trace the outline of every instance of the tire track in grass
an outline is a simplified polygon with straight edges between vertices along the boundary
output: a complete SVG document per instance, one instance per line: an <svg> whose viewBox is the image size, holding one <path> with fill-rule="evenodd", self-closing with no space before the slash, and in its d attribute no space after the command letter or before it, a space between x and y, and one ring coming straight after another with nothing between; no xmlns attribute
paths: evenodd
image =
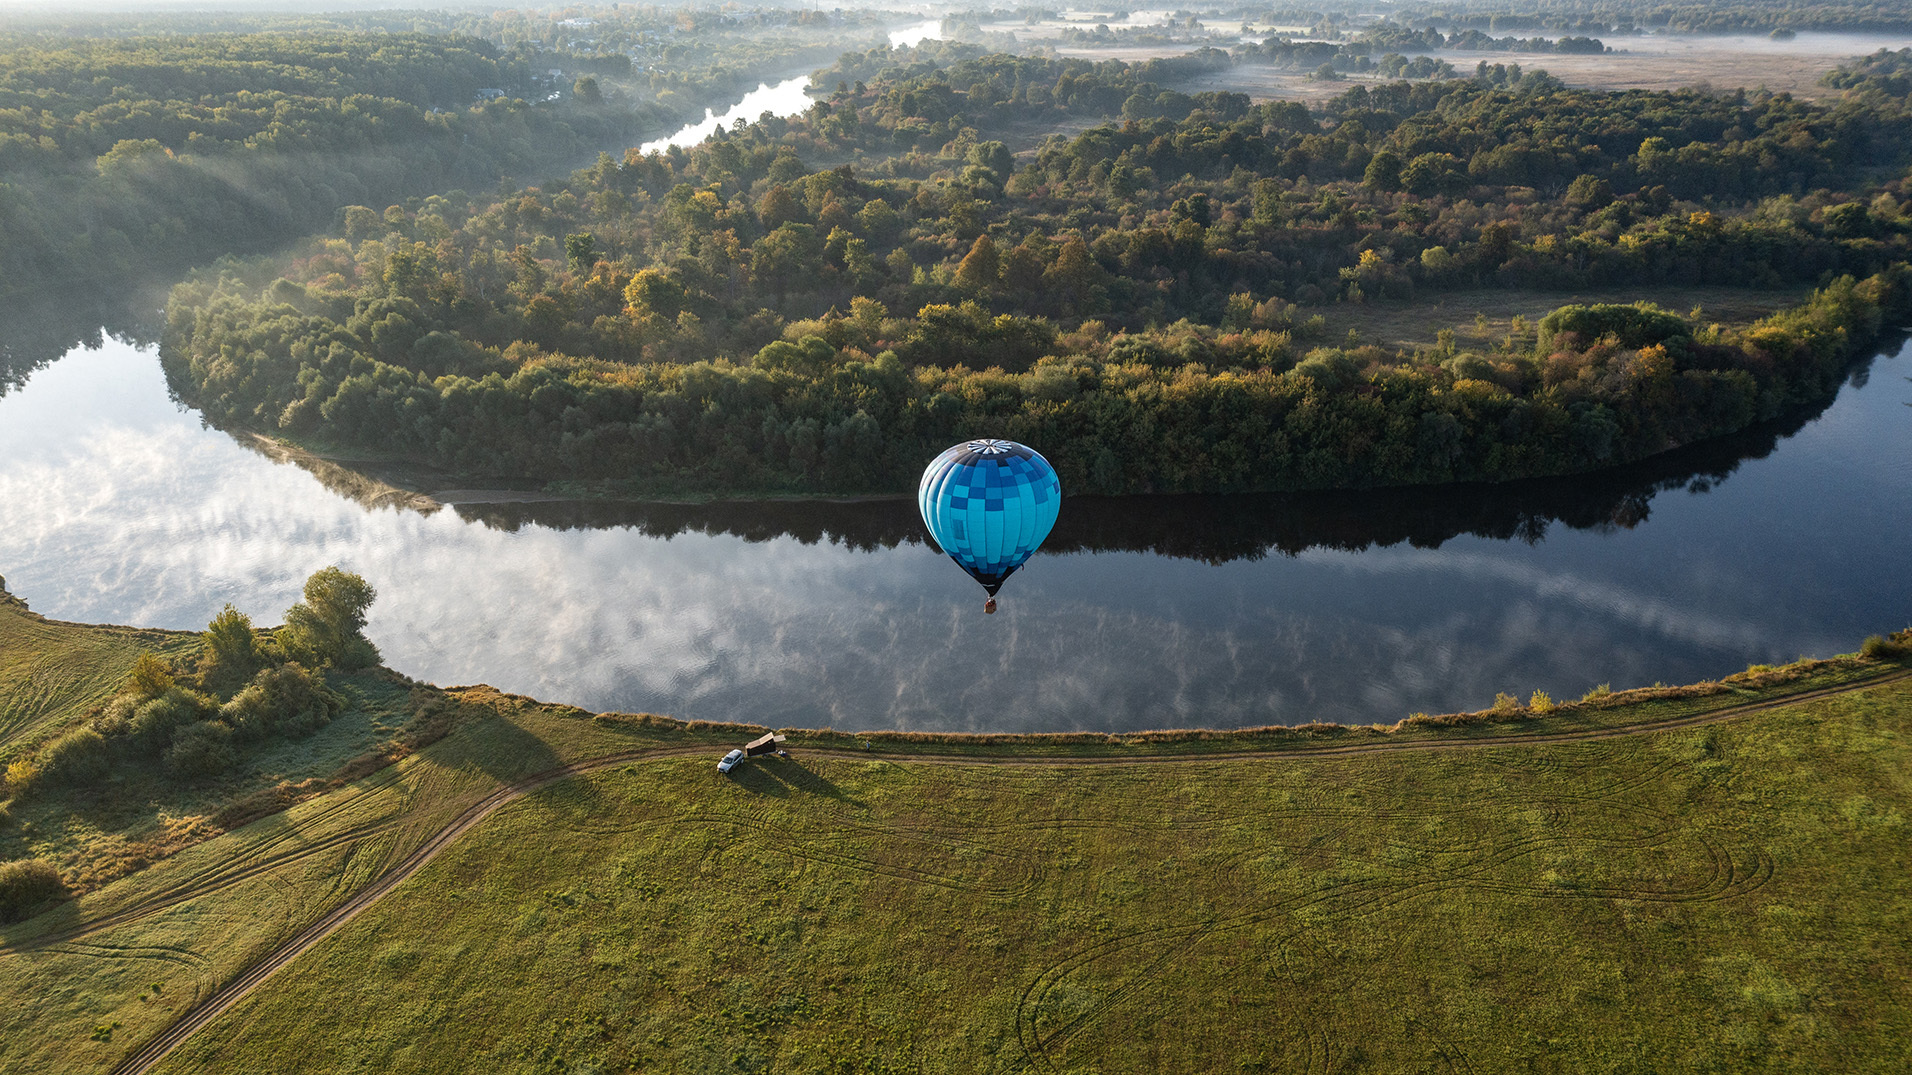
<svg viewBox="0 0 1912 1075"><path fill-rule="evenodd" d="M1406 742L1307 746L1278 750L1220 752L1193 755L1161 752L1128 756L1091 756L999 757L931 753L897 753L817 747L804 747L807 755L944 765L1039 767L1089 767L1315 759L1412 751L1437 751L1601 741L1695 727L1882 686L1912 677L1912 668L1856 681L1677 717L1619 726L1558 732L1533 732L1489 737L1415 740ZM692 747L636 749L559 767L502 786L473 804L380 877L214 993L113 1068L113 1075L144 1075L195 1032L223 1014L271 976L378 901L436 858L445 848L503 806L557 782L638 761L709 755L712 747L702 744ZM1231 929L1247 924L1246 920L1227 924Z"/></svg>

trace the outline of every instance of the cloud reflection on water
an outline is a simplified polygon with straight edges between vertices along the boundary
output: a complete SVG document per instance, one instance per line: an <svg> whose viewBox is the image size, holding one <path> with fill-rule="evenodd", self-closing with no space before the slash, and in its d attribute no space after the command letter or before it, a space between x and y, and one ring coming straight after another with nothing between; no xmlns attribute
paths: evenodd
<svg viewBox="0 0 1912 1075"><path fill-rule="evenodd" d="M1596 682L1679 681L1724 673L1745 662L1853 646L1891 599L1861 600L1885 557L1863 543L1850 550L1830 593L1803 595L1778 566L1706 557L1706 545L1746 528L1733 504L1772 495L1765 479L1734 476L1733 493L1657 500L1653 524L1627 529L1658 489L1686 487L1695 467L1632 478L1588 500L1540 488L1505 503L1506 490L1170 504L1148 519L1134 502L1075 501L1076 523L1005 589L1002 614L982 617L979 590L941 556L909 537L908 505L797 506L790 517L825 520L753 534L749 508L490 507L429 512L362 506L365 489L338 491L202 425L169 401L152 354L111 342L39 370L25 389L0 399L0 574L40 612L60 618L197 629L229 600L262 622L275 621L310 572L333 562L362 573L381 591L368 630L394 668L443 684L476 682L581 706L777 724L987 730L1261 725L1322 719L1366 722L1486 704L1498 690L1576 695ZM1818 490L1912 525L1912 511L1833 483ZM1825 538L1779 524L1772 541L1780 556ZM1525 528L1536 544L1504 538ZM1587 529L1547 528L1557 518Z"/></svg>

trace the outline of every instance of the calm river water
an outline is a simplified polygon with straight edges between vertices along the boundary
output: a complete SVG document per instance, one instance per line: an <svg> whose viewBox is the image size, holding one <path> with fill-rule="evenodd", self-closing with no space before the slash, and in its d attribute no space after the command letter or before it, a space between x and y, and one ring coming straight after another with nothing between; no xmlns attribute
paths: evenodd
<svg viewBox="0 0 1912 1075"><path fill-rule="evenodd" d="M1912 622L1906 543L1912 528L1912 363L1905 351L1868 362L1825 411L1612 475L1513 486L1293 497L1069 499L1048 548L1004 588L1001 614L982 616L980 588L922 541L912 502L716 505L465 504L431 510L380 505L364 483L272 460L172 402L153 351L110 340L45 364L0 399L0 575L41 614L72 620L199 629L226 602L273 624L311 571L334 562L365 575L380 590L368 630L393 668L442 684L479 682L577 706L800 726L1017 731L1394 720L1410 712L1480 708L1501 691L1573 697L1602 682L1618 687L1720 676L1750 663L1854 650L1863 636Z"/></svg>

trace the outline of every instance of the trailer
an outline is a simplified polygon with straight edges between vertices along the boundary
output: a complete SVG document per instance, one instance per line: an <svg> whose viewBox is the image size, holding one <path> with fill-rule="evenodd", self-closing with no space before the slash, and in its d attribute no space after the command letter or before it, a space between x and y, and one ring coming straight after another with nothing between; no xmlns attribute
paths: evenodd
<svg viewBox="0 0 1912 1075"><path fill-rule="evenodd" d="M768 733L748 743L744 748L745 757L755 757L775 753L781 753L783 744L788 740L786 736L774 733Z"/></svg>

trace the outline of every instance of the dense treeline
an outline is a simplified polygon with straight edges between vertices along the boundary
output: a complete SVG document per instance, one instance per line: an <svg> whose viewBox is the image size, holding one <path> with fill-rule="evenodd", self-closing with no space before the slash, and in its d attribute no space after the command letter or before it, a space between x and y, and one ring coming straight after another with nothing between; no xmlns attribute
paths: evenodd
<svg viewBox="0 0 1912 1075"><path fill-rule="evenodd" d="M523 86L531 76L527 63L505 59L488 42L453 35L258 35L8 42L0 51L0 285L9 296L129 275L274 243L327 223L340 205L541 168L553 155L577 157L614 134L639 130L644 118L635 113L568 109L560 116L509 97L471 107L480 89Z"/></svg>
<svg viewBox="0 0 1912 1075"><path fill-rule="evenodd" d="M1833 70L1822 77L1821 84L1834 88L1891 99L1912 96L1912 47L1894 52L1884 49Z"/></svg>
<svg viewBox="0 0 1912 1075"><path fill-rule="evenodd" d="M1774 285L1845 272L1870 274L1905 256L1908 238L1900 184L1860 196L1881 166L1903 167L1910 134L1902 99L1878 100L1870 88L1831 108L1777 97L1566 91L1544 76L1496 67L1467 82L1354 88L1316 115L1294 102L1252 106L1240 94L1163 91L1116 64L987 56L841 93L794 120L767 120L688 151L602 160L566 186L497 199L461 196L378 212L355 209L344 239L315 246L292 274L301 282L381 286L391 250L484 305L485 316L459 326L474 341L501 349L516 340L617 360L754 349L764 343L759 308L812 317L862 294L898 311L974 299L994 314L1099 317L1128 329L1187 317L1204 324L1292 330L1285 305L1501 282L1579 286L1645 280ZM1048 142L1022 164L987 134L1040 109L1112 109L1116 104L1136 120ZM570 235L585 235L608 268L571 264ZM627 287L644 265L647 313L632 321ZM854 167L816 170L802 159L834 154ZM932 174L934 181L862 179L872 172Z"/></svg>
<svg viewBox="0 0 1912 1075"><path fill-rule="evenodd" d="M847 46L866 47L884 39L884 19L872 12L616 5L602 7L496 11L468 16L477 32L506 48L545 58L568 71L583 71L614 84L639 101L651 101L689 119L702 119L703 109L722 97L755 89L761 80L785 77L833 59Z"/></svg>
<svg viewBox="0 0 1912 1075"><path fill-rule="evenodd" d="M1272 37L1260 43L1239 45L1230 51L1235 62L1247 65L1265 65L1280 69L1311 71L1324 80L1342 72L1366 73L1377 72L1388 78L1451 78L1455 70L1447 62L1424 56L1408 57L1399 52L1387 51L1376 60L1374 54L1377 50L1366 42L1339 43L1319 40L1293 40L1283 37Z"/></svg>
<svg viewBox="0 0 1912 1075"><path fill-rule="evenodd" d="M233 296L179 295L173 368L215 420L249 422L420 459L467 473L511 473L618 482L628 489L902 491L939 447L966 436L998 435L1042 445L1071 488L1091 492L1219 491L1501 480L1598 468L1739 429L1834 388L1854 351L1875 341L1882 321L1912 314L1902 270L1859 283L1844 277L1807 304L1734 337L1694 333L1679 316L1646 308L1565 308L1541 323L1541 344L1529 353L1428 355L1403 362L1375 348L1318 349L1290 368L1184 362L1144 338L1066 339L1024 373L905 363L894 349L874 356L819 335L767 345L749 363L625 364L541 354L506 372L430 374L412 365L459 355L467 346L406 298L366 301L341 322L285 304L249 305Z"/></svg>
<svg viewBox="0 0 1912 1075"><path fill-rule="evenodd" d="M1595 54L1610 50L1598 39L1582 36L1568 36L1557 39L1506 37L1495 38L1476 29L1463 29L1446 36L1432 26L1417 29L1402 23L1384 21L1361 32L1352 46L1406 53L1424 53L1444 48L1467 51L1512 51L1567 54Z"/></svg>
<svg viewBox="0 0 1912 1075"><path fill-rule="evenodd" d="M815 84L840 88L818 114L818 132L828 137L807 147L798 142L785 143L839 155L857 148L937 149L968 126L986 129L1007 124L1114 116L1138 96L1159 110L1147 114L1183 117L1196 107L1195 99L1170 88L1173 84L1228 69L1233 62L1226 51L1204 47L1184 55L1133 62L993 54L969 43L928 41L914 48L876 48L863 53L846 53L813 76ZM789 126L780 122L760 126L754 134L787 132ZM1177 106L1155 104L1165 93ZM865 83L879 84L873 92Z"/></svg>
<svg viewBox="0 0 1912 1075"><path fill-rule="evenodd" d="M1771 97L1569 91L1547 78L1501 69L1477 80L1356 88L1316 114L1292 102L1253 106L1241 95L1155 93L1117 65L982 56L841 91L800 118L756 124L689 151L601 160L561 187L348 212L345 236L316 242L279 279L240 272L180 289L170 312L168 361L184 392L219 420L422 459L457 471L627 482L641 488L873 491L904 488L927 449L960 436L996 432L1043 445L1075 488L1108 492L1332 487L1508 478L1589 469L1731 430L1827 390L1852 350L1903 310L1902 266L1911 236L1904 182L1873 184L1881 165L1905 166L1905 107L1872 83L1831 107ZM1871 279L1833 284L1807 307L1738 337L1635 310L1645 336L1572 313L1490 347L1393 356L1375 347L1308 348L1321 323L1297 305L1463 286L1666 281L1772 284L1847 274ZM1020 107L1117 98L1130 121L1047 142L1025 163L984 134ZM853 167L811 168L799 154L833 147L860 160L884 146L940 165L934 178L862 179Z"/></svg>

